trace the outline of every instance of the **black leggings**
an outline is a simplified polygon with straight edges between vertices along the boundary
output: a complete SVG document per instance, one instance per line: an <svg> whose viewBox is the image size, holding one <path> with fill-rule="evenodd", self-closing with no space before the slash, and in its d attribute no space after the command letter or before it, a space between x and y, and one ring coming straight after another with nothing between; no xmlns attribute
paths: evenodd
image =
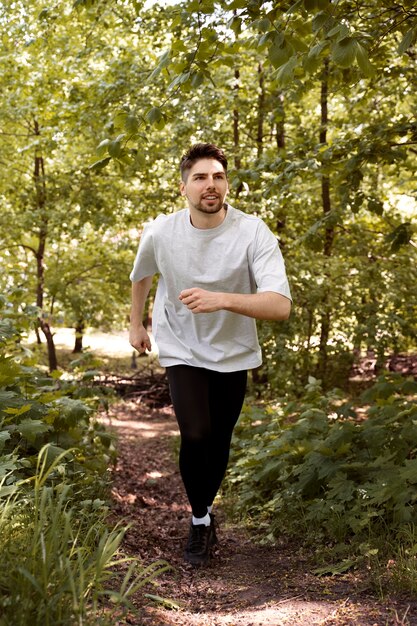
<svg viewBox="0 0 417 626"><path fill-rule="evenodd" d="M228 464L230 445L233 429L237 421L243 404L246 388L247 374L245 370L225 373L184 365L166 367L172 401L181 434L181 442L179 462L180 471L194 517L203 517L207 512L207 507L212 504L224 476Z"/></svg>

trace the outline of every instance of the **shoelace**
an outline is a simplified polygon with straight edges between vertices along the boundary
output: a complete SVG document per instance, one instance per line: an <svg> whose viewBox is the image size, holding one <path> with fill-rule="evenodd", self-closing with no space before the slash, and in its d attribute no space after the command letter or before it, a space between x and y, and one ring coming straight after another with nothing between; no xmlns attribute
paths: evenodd
<svg viewBox="0 0 417 626"><path fill-rule="evenodd" d="M194 526L190 540L189 547L190 552L198 551L197 552L204 548L208 538L209 534L209 526L199 525L198 526Z"/></svg>

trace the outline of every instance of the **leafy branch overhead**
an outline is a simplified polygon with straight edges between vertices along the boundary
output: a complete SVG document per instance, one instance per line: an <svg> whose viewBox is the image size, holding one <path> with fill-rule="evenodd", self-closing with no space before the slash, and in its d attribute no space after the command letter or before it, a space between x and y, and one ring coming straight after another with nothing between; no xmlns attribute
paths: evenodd
<svg viewBox="0 0 417 626"><path fill-rule="evenodd" d="M412 3L298 1L294 2L185 1L166 4L118 1L71 0L44 7L20 0L2 5L0 16L7 23L1 56L2 96L1 163L7 172L0 184L2 203L0 256L5 269L1 285L16 306L35 307L41 336L46 337L51 371L60 366L54 346L54 328L62 324L74 327L74 349L82 349L83 332L91 325L107 329L127 323L130 270L143 223L159 214L183 207L178 191L178 164L183 149L194 141L213 141L223 146L229 156L230 202L248 213L255 212L265 219L280 241L288 268L295 305L291 321L278 329L263 323L261 327L266 372L273 388L300 389L311 372L329 385L340 375L345 380L354 354L364 350L374 351L379 367L391 351L408 350L413 343L416 315L409 297L417 280L415 258L417 123L415 112L416 9Z"/></svg>
<svg viewBox="0 0 417 626"><path fill-rule="evenodd" d="M256 84L251 87L250 64L262 68L264 93L282 92L289 101L313 93L323 84L324 66L328 76L328 106L339 106L340 94L357 93L357 105L351 111L359 119L349 138L343 128L347 120L338 120L331 130L332 111L324 129L333 133L330 141L327 133L325 145L318 148L317 157L311 158L311 147L306 149L305 158L315 167L319 159L323 168L331 167L340 181L342 203L356 213L363 204L376 214L383 214L383 201L379 198L374 199L355 184L372 162L398 162L407 160L415 145L416 120L411 114L368 123L362 112L359 93L379 101L385 86L401 77L406 83L412 80L411 69L417 30L417 12L415 8L394 4L384 6L345 2L336 5L327 1L298 1L290 5L279 2L246 2L232 1L224 3L202 0L193 0L170 6L164 19L165 36L159 36L155 52L160 47L161 51L148 71L144 89L149 92L149 106L142 110L128 106L114 116L114 125L121 132L113 139L103 139L98 149L99 158L91 167L99 170L115 160L121 164L139 167L138 158L142 148L133 147L135 143L143 144L151 134L161 132L165 127L174 128L178 117L187 116L187 108L210 93L228 88L236 94L252 90L256 99ZM270 116L275 115L273 97L263 103L270 108ZM138 10L143 28L147 23L146 13ZM294 167L289 177L284 173L284 180L290 180L297 171ZM235 189L244 183L236 177ZM396 237L397 243L406 239Z"/></svg>

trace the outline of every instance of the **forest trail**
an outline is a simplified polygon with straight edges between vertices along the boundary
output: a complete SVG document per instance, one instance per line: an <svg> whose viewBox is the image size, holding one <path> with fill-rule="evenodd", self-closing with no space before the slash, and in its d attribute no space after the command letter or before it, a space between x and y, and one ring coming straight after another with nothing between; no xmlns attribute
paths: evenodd
<svg viewBox="0 0 417 626"><path fill-rule="evenodd" d="M353 573L330 577L314 576L311 556L296 545L280 544L272 547L257 544L244 528L228 523L220 505L215 509L220 525L219 533L220 545L207 568L195 569L183 563L182 550L188 531L190 512L175 460L175 450L178 443L177 425L171 408L153 409L138 401L126 400L113 405L105 419L118 436L118 459L113 475L114 516L132 525L125 538L124 548L129 555L140 557L146 566L159 558L166 560L173 567L136 595L134 603L139 610L139 617L130 614L121 624L158 626L417 626L417 603L391 599L383 601L374 596L361 577ZM179 607L175 610L145 597L146 593L171 601Z"/></svg>

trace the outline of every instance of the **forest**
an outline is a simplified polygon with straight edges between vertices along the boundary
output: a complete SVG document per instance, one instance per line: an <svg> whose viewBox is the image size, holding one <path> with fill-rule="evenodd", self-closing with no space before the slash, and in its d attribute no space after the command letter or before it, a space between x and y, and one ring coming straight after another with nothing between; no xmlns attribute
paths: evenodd
<svg viewBox="0 0 417 626"><path fill-rule="evenodd" d="M284 256L293 299L292 316L285 322L258 322L264 365L251 373L246 404L234 436L232 460L223 492L231 516L250 525L261 519L272 543L283 529L316 550L325 545L334 569L369 568L379 593L401 592L417 597L417 246L416 227L417 205L417 9L413 0L248 0L184 0L161 2L138 0L6 0L1 4L0 103L0 260L0 624L115 624L114 614L102 610L103 598L119 608L168 566L164 560L144 564L121 550L126 527L111 524L111 469L116 457L115 437L96 416L121 400L103 384L102 364L84 346L88 328L109 332L128 328L131 270L143 225L161 213L169 213L184 207L178 190L180 157L192 142L212 142L222 147L229 157L229 203L262 218L278 238ZM64 355L55 345L56 331L63 327L73 329L73 349ZM144 369L142 385L152 385L162 374L153 360ZM115 377L132 374L113 366ZM152 296L146 316L152 321ZM395 563L388 577L385 563Z"/></svg>

